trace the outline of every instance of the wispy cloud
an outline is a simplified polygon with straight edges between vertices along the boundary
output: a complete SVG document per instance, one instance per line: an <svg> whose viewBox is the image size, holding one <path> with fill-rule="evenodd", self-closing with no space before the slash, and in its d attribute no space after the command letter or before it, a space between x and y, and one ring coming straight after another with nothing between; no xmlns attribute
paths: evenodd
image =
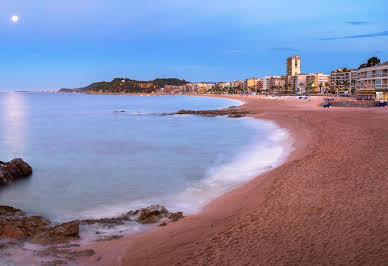
<svg viewBox="0 0 388 266"><path fill-rule="evenodd" d="M370 22L366 21L349 21L345 23L356 26L360 25L371 24Z"/></svg>
<svg viewBox="0 0 388 266"><path fill-rule="evenodd" d="M293 52L298 52L299 50L294 48L288 47L278 47L276 48L272 48L272 50L277 51Z"/></svg>
<svg viewBox="0 0 388 266"><path fill-rule="evenodd" d="M339 37L335 37L323 38L320 40L334 40L347 39L351 39L368 38L372 38L377 37L388 36L388 31L384 31L382 32L366 34L354 35Z"/></svg>

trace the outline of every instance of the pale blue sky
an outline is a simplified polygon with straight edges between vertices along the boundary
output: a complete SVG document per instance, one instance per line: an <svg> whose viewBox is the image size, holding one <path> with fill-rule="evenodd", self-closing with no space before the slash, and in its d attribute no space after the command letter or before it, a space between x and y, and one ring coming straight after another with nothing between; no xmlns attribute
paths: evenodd
<svg viewBox="0 0 388 266"><path fill-rule="evenodd" d="M388 3L384 0L338 0L314 1L298 0L290 1L278 0L264 1L242 0L238 1L222 0L205 1L201 0L81 0L2 0L0 8L0 91L17 90L70 88L83 86L95 81L108 80L118 77L148 80L160 77L177 77L192 81L213 81L242 79L255 76L276 75L285 74L285 58L299 53L302 58L302 72L327 72L340 66L357 67L371 56L379 56L383 61L388 60ZM13 14L20 17L19 23L13 24L10 19Z"/></svg>

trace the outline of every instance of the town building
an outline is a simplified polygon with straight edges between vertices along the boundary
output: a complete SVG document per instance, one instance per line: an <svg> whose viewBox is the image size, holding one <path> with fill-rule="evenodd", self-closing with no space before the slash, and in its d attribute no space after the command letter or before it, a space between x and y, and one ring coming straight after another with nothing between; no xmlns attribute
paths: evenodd
<svg viewBox="0 0 388 266"><path fill-rule="evenodd" d="M265 76L264 78L263 76L262 83L262 90L264 91L268 91L266 92L270 91L271 87L271 76Z"/></svg>
<svg viewBox="0 0 388 266"><path fill-rule="evenodd" d="M293 56L295 57L291 57L287 58L286 63L286 70L287 76L294 76L301 73L301 60L299 56Z"/></svg>
<svg viewBox="0 0 388 266"><path fill-rule="evenodd" d="M244 88L247 89L252 89L250 90L254 89L256 90L258 86L258 83L261 82L260 78L251 78L246 80L245 80L244 84Z"/></svg>
<svg viewBox="0 0 388 266"><path fill-rule="evenodd" d="M356 75L356 71L348 69L349 68L341 68L330 72L330 88L334 90L339 91L349 90L352 86L353 86L353 88L357 78Z"/></svg>
<svg viewBox="0 0 388 266"><path fill-rule="evenodd" d="M387 98L388 86L388 60L386 62L369 67L361 68L357 71L357 77L356 86L358 94L357 98L364 100L368 100L375 99L379 101L387 101L388 97Z"/></svg>
<svg viewBox="0 0 388 266"><path fill-rule="evenodd" d="M278 93L282 91L284 87L285 83L285 82L282 76L272 76L270 79L270 91L273 91L274 93Z"/></svg>
<svg viewBox="0 0 388 266"><path fill-rule="evenodd" d="M324 93L328 88L330 84L330 75L325 74L321 73L311 73L306 76L306 87L309 91L311 90L318 93Z"/></svg>
<svg viewBox="0 0 388 266"><path fill-rule="evenodd" d="M291 86L290 86L293 91L301 93L305 93L306 91L306 80L308 75L306 74L298 74L294 76L293 75L291 79L290 78L290 82Z"/></svg>

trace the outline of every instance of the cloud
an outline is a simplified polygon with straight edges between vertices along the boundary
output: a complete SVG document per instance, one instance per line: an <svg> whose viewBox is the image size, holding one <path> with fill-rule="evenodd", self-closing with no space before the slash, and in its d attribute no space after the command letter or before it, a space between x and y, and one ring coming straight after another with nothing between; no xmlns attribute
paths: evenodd
<svg viewBox="0 0 388 266"><path fill-rule="evenodd" d="M368 34L352 35L348 36L338 37L322 38L321 40L334 40L347 39L351 39L368 38L372 38L377 37L388 36L388 31L382 31L384 32L372 33Z"/></svg>
<svg viewBox="0 0 388 266"><path fill-rule="evenodd" d="M360 25L371 24L370 22L366 21L349 21L345 23L356 26Z"/></svg>
<svg viewBox="0 0 388 266"><path fill-rule="evenodd" d="M299 50L294 48L286 47L278 47L276 48L272 48L272 50L277 51L293 52L298 52Z"/></svg>

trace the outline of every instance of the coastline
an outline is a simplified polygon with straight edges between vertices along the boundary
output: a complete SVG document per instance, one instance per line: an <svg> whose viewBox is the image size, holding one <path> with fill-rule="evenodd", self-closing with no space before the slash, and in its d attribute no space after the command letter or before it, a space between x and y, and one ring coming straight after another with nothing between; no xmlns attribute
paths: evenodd
<svg viewBox="0 0 388 266"><path fill-rule="evenodd" d="M237 187L214 199L210 202L198 213L185 217L185 219L179 223L170 223L168 227L161 228L157 227L136 234L130 235L118 240L106 241L99 243L92 243L82 247L80 249L88 248L96 250L97 255L91 258L81 261L86 264L92 263L96 263L100 265L105 265L109 264L120 265L133 264L123 257L126 248L132 245L133 241L141 240L142 237L149 238L153 238L153 234L171 228L171 232L178 230L182 230L186 231L185 227L193 222L196 224L201 222L203 216L209 216L210 220L229 214L224 212L225 208L218 208L222 205L227 206L232 209L239 209L239 203L235 202L235 196L240 197L247 192L250 188L251 183L255 183L255 186L258 186L260 191L264 194L273 181L271 178L261 177L273 171L273 169L260 174L247 182L244 182ZM266 121L275 124L281 128L287 130L292 140L290 144L293 148L283 160L275 168L283 165L290 161L297 159L303 152L310 140L309 132L289 123L286 119L275 118L265 113L258 114L258 113L246 115L249 117ZM246 109L247 104L251 104L257 100L251 96L225 95L183 95L181 96L202 97L213 97L234 100L242 103L236 107L239 109ZM100 254L104 254L98 262L92 261ZM265 200L261 194L259 201ZM104 250L107 248L110 249L108 253ZM160 240L165 238L163 237L157 239ZM136 262L141 263L141 260ZM249 105L247 109L250 109Z"/></svg>
<svg viewBox="0 0 388 266"><path fill-rule="evenodd" d="M388 147L388 141L382 137L388 130L388 116L383 116L385 109L374 109L332 108L325 110L316 107L321 100L301 101L290 99L262 99L254 96L246 97L246 103L239 107L253 111L252 117L274 121L283 128L287 129L296 140L295 149L283 164L261 175L216 199L206 206L201 213L187 217L164 228L156 228L144 233L117 240L88 245L98 254L81 262L85 264L116 265L217 264L232 264L239 265L254 262L259 265L278 264L315 264L319 263L338 264L380 264L384 262L388 247L388 231L386 210L388 197L386 192L388 181L385 174L388 170L388 159L384 154L384 147ZM372 159L365 163L368 157Z"/></svg>

